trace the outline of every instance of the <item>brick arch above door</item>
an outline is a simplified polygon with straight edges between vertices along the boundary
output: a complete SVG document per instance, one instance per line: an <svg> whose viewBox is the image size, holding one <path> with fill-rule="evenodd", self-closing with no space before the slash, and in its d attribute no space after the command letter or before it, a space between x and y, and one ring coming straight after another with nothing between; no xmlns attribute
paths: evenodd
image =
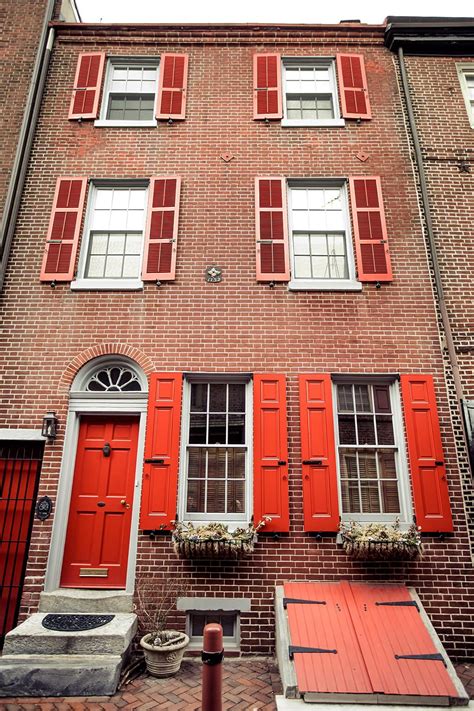
<svg viewBox="0 0 474 711"><path fill-rule="evenodd" d="M152 360L142 351L132 346L122 343L103 343L89 347L74 357L74 358L63 372L60 379L58 387L58 394L64 395L68 395L72 384L78 372L85 364L94 359L103 356L124 356L136 362L143 370L146 376L150 375L156 368Z"/></svg>

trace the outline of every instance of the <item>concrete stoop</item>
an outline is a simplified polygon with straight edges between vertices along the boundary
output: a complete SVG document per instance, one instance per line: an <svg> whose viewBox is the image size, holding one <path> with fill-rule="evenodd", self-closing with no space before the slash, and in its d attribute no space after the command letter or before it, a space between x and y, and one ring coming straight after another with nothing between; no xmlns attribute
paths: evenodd
<svg viewBox="0 0 474 711"><path fill-rule="evenodd" d="M42 594L40 612L32 615L6 636L3 654L0 658L0 697L19 696L90 696L114 694L117 688L123 663L127 656L137 629L137 616L128 611L131 607L131 597L94 591L73 590ZM114 614L113 620L105 625L91 630L76 632L53 631L42 627L42 619L49 613Z"/></svg>

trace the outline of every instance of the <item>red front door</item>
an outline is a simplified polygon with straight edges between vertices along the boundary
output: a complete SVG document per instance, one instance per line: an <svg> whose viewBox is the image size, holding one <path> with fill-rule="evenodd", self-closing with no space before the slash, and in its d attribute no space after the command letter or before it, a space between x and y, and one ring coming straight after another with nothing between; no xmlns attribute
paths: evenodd
<svg viewBox="0 0 474 711"><path fill-rule="evenodd" d="M84 588L125 588L137 451L139 418L128 416L83 416L81 420L77 450L73 485L61 580L61 586Z"/></svg>

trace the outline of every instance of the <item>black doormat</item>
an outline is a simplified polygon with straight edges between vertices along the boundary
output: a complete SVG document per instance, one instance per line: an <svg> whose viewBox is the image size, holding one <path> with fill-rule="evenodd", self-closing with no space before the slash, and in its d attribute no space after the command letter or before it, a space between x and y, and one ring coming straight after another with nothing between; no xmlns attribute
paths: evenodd
<svg viewBox="0 0 474 711"><path fill-rule="evenodd" d="M72 632L84 631L94 629L105 625L111 621L116 615L102 615L80 614L47 614L42 621L43 627L50 630Z"/></svg>

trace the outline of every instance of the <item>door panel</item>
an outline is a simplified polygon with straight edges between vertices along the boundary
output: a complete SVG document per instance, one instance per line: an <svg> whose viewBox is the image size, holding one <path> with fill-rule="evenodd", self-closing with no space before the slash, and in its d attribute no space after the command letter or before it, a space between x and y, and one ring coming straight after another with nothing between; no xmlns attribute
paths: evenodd
<svg viewBox="0 0 474 711"><path fill-rule="evenodd" d="M65 587L96 588L125 588L136 464L139 421L137 417L127 416L83 416L81 420L76 457L76 461L64 555L61 585Z"/></svg>

